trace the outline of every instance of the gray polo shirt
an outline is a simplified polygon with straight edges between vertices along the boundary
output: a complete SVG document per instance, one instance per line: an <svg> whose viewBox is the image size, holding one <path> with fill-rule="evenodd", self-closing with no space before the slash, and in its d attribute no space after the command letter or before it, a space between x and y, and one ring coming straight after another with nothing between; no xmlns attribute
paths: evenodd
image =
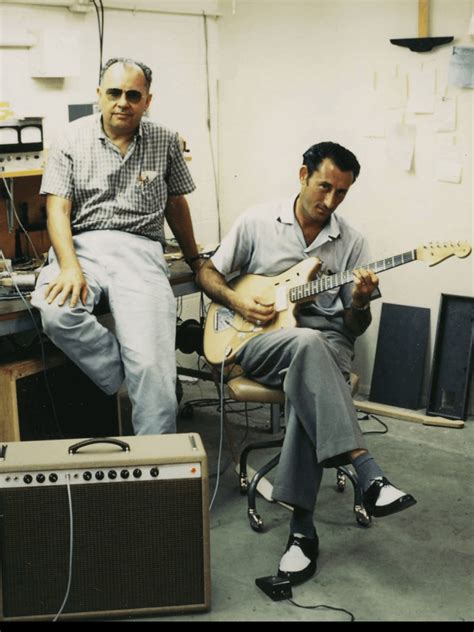
<svg viewBox="0 0 474 632"><path fill-rule="evenodd" d="M79 119L70 124L65 134L50 150L41 188L41 194L52 194L72 200L72 214L71 223L73 234L91 230L120 230L141 235L156 241L164 242L164 211L169 196L182 195L193 191L195 186L183 157L177 133L143 118L138 130L124 157L103 131L101 123L101 114Z"/></svg>
<svg viewBox="0 0 474 632"><path fill-rule="evenodd" d="M278 275L308 257L318 257L322 262L320 274L332 274L360 267L369 262L368 250L365 239L358 231L351 227L343 217L333 213L328 223L310 246L306 245L302 230L294 215L294 198L254 206L240 215L212 258L212 262L219 272L226 276L237 271L243 274L249 273L272 276ZM326 320L338 317L330 328L340 330L342 326L342 313L344 308L350 307L353 283L318 294L315 300L303 306L299 313L300 324L322 328L326 326ZM344 332L352 341L354 337L344 327Z"/></svg>

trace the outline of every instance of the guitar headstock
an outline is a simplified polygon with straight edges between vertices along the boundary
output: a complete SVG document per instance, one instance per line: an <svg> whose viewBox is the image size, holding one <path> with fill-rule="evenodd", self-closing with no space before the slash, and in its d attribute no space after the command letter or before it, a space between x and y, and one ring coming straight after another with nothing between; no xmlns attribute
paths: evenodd
<svg viewBox="0 0 474 632"><path fill-rule="evenodd" d="M471 252L471 245L465 241L459 242L431 242L427 245L416 248L416 259L427 262L431 267L454 255L460 258L467 257Z"/></svg>

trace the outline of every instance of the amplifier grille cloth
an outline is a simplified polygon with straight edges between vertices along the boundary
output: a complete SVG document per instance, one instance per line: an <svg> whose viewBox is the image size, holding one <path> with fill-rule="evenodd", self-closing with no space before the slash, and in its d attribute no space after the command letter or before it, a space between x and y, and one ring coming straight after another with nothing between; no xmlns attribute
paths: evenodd
<svg viewBox="0 0 474 632"><path fill-rule="evenodd" d="M203 523L202 514L202 481L198 479L71 485L74 526L74 552L71 590L64 612L69 613L150 608L204 603ZM1 554L4 617L50 614L54 616L60 607L67 587L69 555L69 517L67 487L3 489L0 495L2 530Z"/></svg>

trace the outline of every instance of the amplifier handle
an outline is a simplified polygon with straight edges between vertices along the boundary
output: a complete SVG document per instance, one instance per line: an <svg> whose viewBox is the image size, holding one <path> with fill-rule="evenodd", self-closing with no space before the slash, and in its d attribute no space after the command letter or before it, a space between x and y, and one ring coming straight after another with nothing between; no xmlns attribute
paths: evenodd
<svg viewBox="0 0 474 632"><path fill-rule="evenodd" d="M90 438L92 439L87 439L73 445L68 448L68 454L74 454L83 447L99 443L108 443L113 444L119 447L124 451L130 451L130 445L123 441L119 440L115 438Z"/></svg>

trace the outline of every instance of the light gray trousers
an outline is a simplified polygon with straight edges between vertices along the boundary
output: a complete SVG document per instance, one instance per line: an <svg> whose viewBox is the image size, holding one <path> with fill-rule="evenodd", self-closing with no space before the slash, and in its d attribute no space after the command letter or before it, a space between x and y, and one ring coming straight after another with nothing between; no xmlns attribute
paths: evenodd
<svg viewBox="0 0 474 632"><path fill-rule="evenodd" d="M45 334L99 387L108 394L116 393L125 378L132 405L132 421L135 434L159 434L176 432L176 362L175 355L176 303L168 278L168 271L161 244L146 238L119 231L100 230L82 233L74 237L74 246L89 288L86 306L80 302L72 309L68 301L61 307L56 300L48 306L44 297L46 287L59 274L59 267L52 248L49 254L49 264L41 271L31 303L40 311ZM100 323L92 312L102 296L107 299L114 322L114 333Z"/></svg>
<svg viewBox="0 0 474 632"><path fill-rule="evenodd" d="M324 466L332 466L350 462L346 452L356 449L366 449L366 444L359 427L348 382L353 351L352 345L341 333L329 331L322 332L307 328L296 328L276 331L258 336L250 340L238 354L237 361L251 378L270 386L283 386L286 397L286 432L273 488L273 498L312 511L315 506Z"/></svg>

